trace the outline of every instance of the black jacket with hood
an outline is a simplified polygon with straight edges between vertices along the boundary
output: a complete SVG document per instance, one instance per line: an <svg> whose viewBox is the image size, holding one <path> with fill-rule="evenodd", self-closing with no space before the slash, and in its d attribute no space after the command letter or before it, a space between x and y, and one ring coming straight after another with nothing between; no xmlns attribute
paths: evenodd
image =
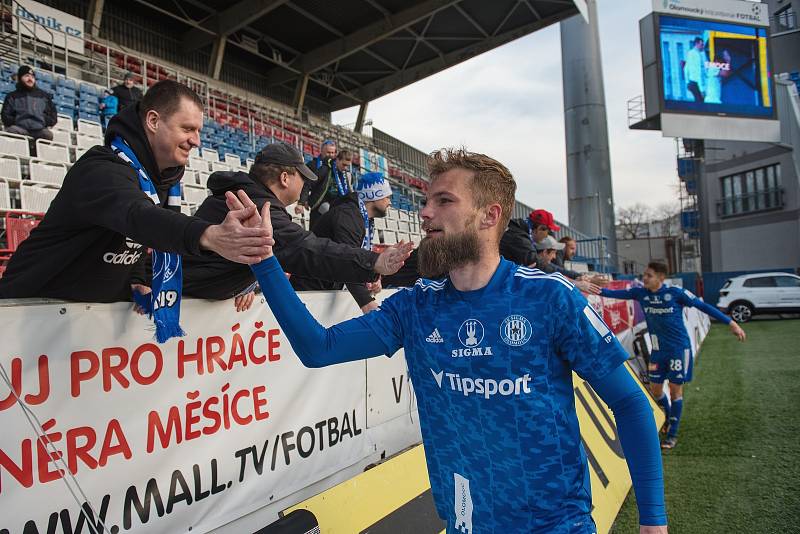
<svg viewBox="0 0 800 534"><path fill-rule="evenodd" d="M204 200L195 215L214 224L221 222L228 211L225 201L225 191L244 190L260 210L266 201L271 202L270 211L275 242L274 252L284 270L291 273L346 283L356 283L376 280L377 276L373 269L379 254L315 236L292 221L283 204L270 189L252 179L248 173L222 171L211 174L207 184L213 195ZM220 300L236 296L256 281L249 266L231 262L215 254L209 254L202 257L184 257L184 294L196 297Z"/></svg>
<svg viewBox="0 0 800 534"><path fill-rule="evenodd" d="M353 247L361 247L366 233L364 219L359 208L357 193L353 192L343 197L336 198L331 204L330 210L320 217L312 228L313 233L317 236L327 238L339 243L347 244ZM295 273L290 280L293 287L298 291L315 290L338 290L342 288L342 282L329 281L300 275ZM348 283L347 288L360 308L374 300L370 292L363 283Z"/></svg>
<svg viewBox="0 0 800 534"><path fill-rule="evenodd" d="M6 95L3 103L1 115L3 125L7 127L15 125L32 132L51 127L57 123L57 111L52 99L51 94L35 86L30 89L18 81L16 90Z"/></svg>
<svg viewBox="0 0 800 534"><path fill-rule="evenodd" d="M112 94L118 98L118 105L120 111L137 103L142 100L143 96L141 89L135 86L129 88L123 83L112 88Z"/></svg>
<svg viewBox="0 0 800 534"><path fill-rule="evenodd" d="M527 223L525 219L511 219L506 230L501 238L500 245L500 254L506 259L523 266L528 266L535 265L537 261L537 253L531 241Z"/></svg>
<svg viewBox="0 0 800 534"><path fill-rule="evenodd" d="M76 162L66 175L62 186L40 224L22 244L12 257L0 284L0 298L46 297L91 302L110 302L131 299L131 274L146 254L146 247L183 254L200 254L200 236L210 224L199 219L183 215L165 207L169 188L183 176L184 167L169 168L160 173L139 117L138 105L126 109L111 120L106 135L106 145L117 136L124 138L132 148L156 186L161 205L155 205L140 188L136 171L106 146L95 146Z"/></svg>

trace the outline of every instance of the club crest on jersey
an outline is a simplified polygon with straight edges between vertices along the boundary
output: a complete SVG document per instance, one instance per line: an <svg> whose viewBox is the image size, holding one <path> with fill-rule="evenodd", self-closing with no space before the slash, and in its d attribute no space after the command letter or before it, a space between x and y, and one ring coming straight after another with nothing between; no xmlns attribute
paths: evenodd
<svg viewBox="0 0 800 534"><path fill-rule="evenodd" d="M458 335L459 340L463 346L468 348L477 347L483 341L484 335L484 328L481 322L476 319L466 319L459 328Z"/></svg>
<svg viewBox="0 0 800 534"><path fill-rule="evenodd" d="M523 345L529 341L532 335L532 326L525 316L519 315L510 315L503 320L500 329L501 340L508 345L513 346L519 346Z"/></svg>
<svg viewBox="0 0 800 534"><path fill-rule="evenodd" d="M663 296L664 300L668 302L672 300L672 295L668 293Z"/></svg>

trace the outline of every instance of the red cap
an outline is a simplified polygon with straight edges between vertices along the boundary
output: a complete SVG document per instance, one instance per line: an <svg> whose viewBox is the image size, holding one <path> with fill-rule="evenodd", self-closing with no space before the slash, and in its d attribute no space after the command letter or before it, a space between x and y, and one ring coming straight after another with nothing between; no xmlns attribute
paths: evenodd
<svg viewBox="0 0 800 534"><path fill-rule="evenodd" d="M559 226L555 224L554 218L552 213L546 210L542 209L535 209L530 213L529 217L532 223L539 225L546 225L550 230L555 232L560 230Z"/></svg>

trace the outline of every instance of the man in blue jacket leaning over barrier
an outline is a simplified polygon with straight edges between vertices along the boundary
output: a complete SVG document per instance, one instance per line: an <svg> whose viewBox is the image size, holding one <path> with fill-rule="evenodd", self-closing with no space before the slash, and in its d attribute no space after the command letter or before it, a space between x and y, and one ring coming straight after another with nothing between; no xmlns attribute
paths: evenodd
<svg viewBox="0 0 800 534"><path fill-rule="evenodd" d="M589 476L574 404L572 370L586 380L614 412L637 499L642 533L667 533L662 473L657 433L649 401L625 367L626 352L578 290L560 274L549 275L505 261L499 254L499 240L512 212L516 185L507 167L489 157L461 149L435 152L429 160L431 182L422 216L426 236L419 246L419 264L422 274L449 273L440 280L420 279L415 285L386 298L375 312L326 328L316 322L290 287L277 260L272 255L253 267L269 305L305 366L318 367L387 354L404 347L410 375L415 387L431 486L439 516L447 521L447 533L596 533L592 518ZM270 229L269 207L246 223ZM238 209L248 202L228 193L229 208Z"/></svg>

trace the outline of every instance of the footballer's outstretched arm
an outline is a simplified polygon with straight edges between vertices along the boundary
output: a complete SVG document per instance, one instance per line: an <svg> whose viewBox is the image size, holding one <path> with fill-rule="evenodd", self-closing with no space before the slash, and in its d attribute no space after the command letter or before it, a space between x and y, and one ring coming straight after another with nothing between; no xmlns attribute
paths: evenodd
<svg viewBox="0 0 800 534"><path fill-rule="evenodd" d="M686 292L683 292L684 305L693 307L723 323L729 325L731 331L740 341L744 341L746 339L746 335L743 329L738 324L715 307Z"/></svg>
<svg viewBox="0 0 800 534"><path fill-rule="evenodd" d="M636 298L634 293L629 289L618 290L614 290L603 288L600 291L600 296L624 300L630 300Z"/></svg>
<svg viewBox="0 0 800 534"><path fill-rule="evenodd" d="M382 331L382 326L395 320L390 313L378 311L326 328L318 323L297 296L285 276L279 263L272 253L272 247L268 247L268 253L260 263L251 266L266 299L276 318L283 328L292 346L304 364L309 367L319 367L393 353L399 348L398 337L394 337L392 341L385 340L376 333ZM384 264L395 272L410 254L410 244L401 244L384 252ZM266 202L260 215L256 210L251 218L242 222L245 227L260 226L268 230L268 237L272 238L272 228L269 209L270 203ZM241 209L255 205L242 191L238 197L229 191L225 196L229 209Z"/></svg>
<svg viewBox="0 0 800 534"><path fill-rule="evenodd" d="M666 533L667 518L665 509L660 447L652 410L646 397L625 367L628 355L603 320L578 291L574 289L570 291L560 290L553 312L560 318L555 331L556 350L577 374L589 383L614 412L620 439L632 479L640 515L640 532L645 533Z"/></svg>
<svg viewBox="0 0 800 534"><path fill-rule="evenodd" d="M623 364L602 378L588 382L613 412L622 446L633 484L640 518L640 526L662 526L668 524L664 500L664 489L660 447L652 410L646 397Z"/></svg>
<svg viewBox="0 0 800 534"><path fill-rule="evenodd" d="M301 361L308 367L320 367L382 355L391 350L367 323L366 316L358 317L327 328L319 324L300 300L288 281L277 259L273 255L258 264L251 266L268 304ZM381 313L380 309L372 313Z"/></svg>

